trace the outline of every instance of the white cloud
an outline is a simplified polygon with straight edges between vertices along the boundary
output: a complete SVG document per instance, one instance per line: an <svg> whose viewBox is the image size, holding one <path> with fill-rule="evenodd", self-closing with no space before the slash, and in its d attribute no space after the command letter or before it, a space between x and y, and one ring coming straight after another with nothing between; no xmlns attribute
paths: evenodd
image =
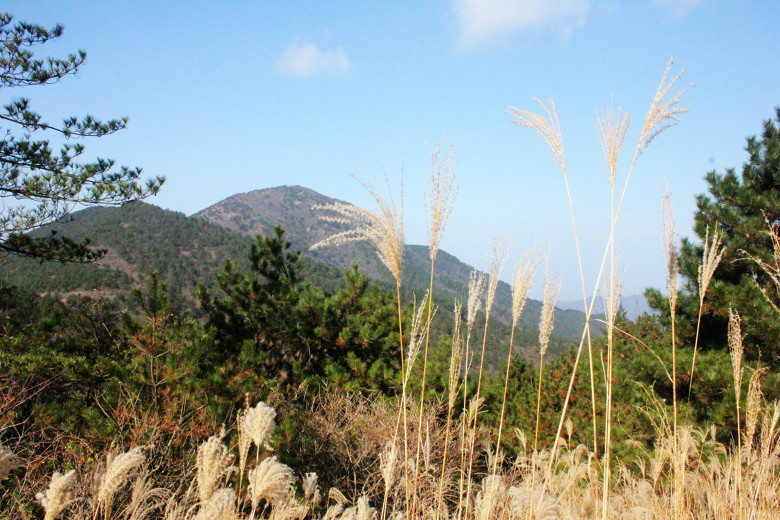
<svg viewBox="0 0 780 520"><path fill-rule="evenodd" d="M484 44L516 31L545 27L554 30L563 38L567 38L575 28L582 25L591 8L592 0L452 0L452 6L461 29L460 45L467 48Z"/></svg>
<svg viewBox="0 0 780 520"><path fill-rule="evenodd" d="M280 73L291 76L306 77L321 75L341 75L347 73L353 66L342 47L337 47L333 50L322 50L313 43L304 41L296 38L277 59L277 68Z"/></svg>
<svg viewBox="0 0 780 520"><path fill-rule="evenodd" d="M678 17L682 17L688 14L693 9L704 3L704 0L653 0L652 3L654 6L666 8L670 10L673 16Z"/></svg>

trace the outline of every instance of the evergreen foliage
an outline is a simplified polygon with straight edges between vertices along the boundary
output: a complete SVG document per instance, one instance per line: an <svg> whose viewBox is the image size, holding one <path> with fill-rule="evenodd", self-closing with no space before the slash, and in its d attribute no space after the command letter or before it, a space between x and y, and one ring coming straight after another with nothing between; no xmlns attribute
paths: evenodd
<svg viewBox="0 0 780 520"><path fill-rule="evenodd" d="M741 317L746 359L777 366L780 361L780 323L776 312L765 299L761 289L770 289L772 281L752 258L768 261L773 256L773 247L769 229L780 222L780 110L778 108L775 121L765 120L761 137L748 137L746 149L749 157L739 174L734 168L721 173L713 171L706 174L708 193L697 196L694 232L702 243L709 227L711 236L716 228L722 232L725 251L723 258L713 277L704 302L699 344L704 349L725 350L729 308L738 311ZM696 318L699 308L698 265L701 261L703 246L688 239L683 239L679 257L680 273L684 279L684 287L678 305L679 320L678 333L684 343L693 344L696 332ZM668 316L668 304L655 289L647 292L649 304Z"/></svg>
<svg viewBox="0 0 780 520"><path fill-rule="evenodd" d="M165 180L161 177L149 179L144 183L140 182L142 169L123 166L117 170L112 160L99 158L90 162L79 162L78 158L84 153L84 145L73 141L81 138L105 136L126 128L127 118L102 121L90 116L66 118L60 125L48 124L41 115L33 111L29 98L18 98L4 106L0 119L5 127L0 144L0 196L6 200L13 199L16 204L6 204L0 212L0 250L46 260L69 261L90 261L100 257L102 252L89 249L89 239L79 241L53 234L43 237L34 237L25 233L61 219L77 206L104 205L117 205L156 194ZM38 25L21 22L12 25L13 16L3 12L0 16L0 87L9 88L52 84L77 73L86 58L86 52L81 50L64 58L37 58L33 49L61 36L64 29L59 24L50 30ZM64 141L58 151L52 150L49 135Z"/></svg>

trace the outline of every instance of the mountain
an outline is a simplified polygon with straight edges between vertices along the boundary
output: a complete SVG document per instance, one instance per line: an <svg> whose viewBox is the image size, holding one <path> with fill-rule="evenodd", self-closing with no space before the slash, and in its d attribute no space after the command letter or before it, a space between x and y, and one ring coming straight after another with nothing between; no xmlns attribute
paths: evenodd
<svg viewBox="0 0 780 520"><path fill-rule="evenodd" d="M58 235L79 239L90 237L95 248L105 249L107 253L100 261L88 264L61 264L53 262L41 263L32 259L14 256L6 257L0 267L0 276L5 282L32 290L39 294L54 294L62 297L71 294L93 294L110 297L123 296L130 287L146 285L150 271L157 271L161 280L166 282L172 301L183 307L194 307L196 303L195 291L199 281L212 288L226 258L233 258L248 267L247 253L253 238L207 222L141 202L134 202L118 207L94 207L73 213L68 219L37 231L40 236L57 230ZM333 290L341 278L340 270L317 264L304 258L302 269L305 278L314 281L325 288Z"/></svg>
<svg viewBox="0 0 780 520"><path fill-rule="evenodd" d="M379 260L372 246L364 242L354 242L339 246L310 250L311 245L347 228L341 224L322 220L323 211L312 209L316 206L341 202L303 186L281 186L233 195L193 215L197 218L246 234L270 234L276 222L282 225L289 240L308 257L316 261L341 270L348 268L356 262L371 278L391 283L391 275ZM472 267L444 251L440 251L437 257L434 282L434 296L438 299L450 300L457 298L466 301L468 282ZM430 278L428 246L408 245L405 251L403 274L403 285L421 295L428 289ZM579 341L585 314L572 308L555 312L555 335L569 341ZM511 286L501 281L497 289L493 316L506 323L511 323ZM520 326L528 330L537 328L542 303L529 299L520 320Z"/></svg>
<svg viewBox="0 0 780 520"><path fill-rule="evenodd" d="M41 229L35 233L43 236L55 231L60 235L78 239L90 236L94 247L107 250L105 257L95 263L77 264L41 263L32 259L14 256L5 257L0 264L0 281L42 294L63 298L76 293L113 298L128 306L131 287L146 286L151 271L157 271L160 279L167 284L171 302L175 309L197 309L196 286L199 281L217 293L216 280L226 258L237 260L242 271L248 267L247 254L253 239L250 235L230 230L200 218L196 218L141 202L136 202L119 207L100 208L96 207L73 213L67 220ZM325 265L305 256L301 261L301 277L331 293L342 287L343 269ZM489 373L504 363L511 328L504 322L493 320L487 340L485 366ZM439 309L432 324L432 337L450 333L454 319L451 300L438 298ZM535 327L515 333L515 351L533 360L537 334ZM559 337L560 331L556 329L547 356L552 357L566 348L566 343ZM443 252L441 264L459 272L468 272L469 268ZM407 253L419 263L427 262L427 249L413 246ZM412 291L404 287L402 298L407 303L413 299ZM389 291L394 285L380 280L374 282ZM465 292L465 287L451 286L450 292ZM366 247L362 254L370 258L374 253ZM455 276L443 279L454 284ZM484 317L478 317L477 330L482 331L479 323Z"/></svg>
<svg viewBox="0 0 780 520"><path fill-rule="evenodd" d="M634 294L632 295L623 295L621 298L621 307L625 312L628 319L633 321L639 316L645 313L649 313L653 312L643 294ZM559 300L557 306L562 309L583 310L583 300ZM597 297L593 307L593 315L599 315L604 313L604 303L602 298Z"/></svg>

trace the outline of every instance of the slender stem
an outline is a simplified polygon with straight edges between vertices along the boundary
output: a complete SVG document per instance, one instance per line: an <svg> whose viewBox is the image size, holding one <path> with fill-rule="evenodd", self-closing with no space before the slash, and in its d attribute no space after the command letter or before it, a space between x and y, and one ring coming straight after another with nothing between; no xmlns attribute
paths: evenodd
<svg viewBox="0 0 780 520"><path fill-rule="evenodd" d="M534 452L537 452L538 446L538 439L540 418L541 404L541 392L542 388L543 368L543 358L540 357L540 362L539 377L538 388L537 403L536 420L534 440Z"/></svg>
<svg viewBox="0 0 780 520"><path fill-rule="evenodd" d="M407 410L405 367L403 340L403 332L400 288L400 280L396 280L397 307L399 324L399 341L401 349L401 371L404 381L402 384L402 398L401 409L403 416L404 444L404 458L405 480L405 497L406 501L405 506L407 517L409 512L409 480L408 451L408 433Z"/></svg>
<svg viewBox="0 0 780 520"><path fill-rule="evenodd" d="M699 337L701 322L703 306L703 298L704 298L703 294L700 300L700 305L698 313L696 334L695 341L692 365L689 384L688 397L688 403L690 404L691 393L697 353Z"/></svg>
<svg viewBox="0 0 780 520"><path fill-rule="evenodd" d="M411 518L415 516L417 504L418 492L419 463L422 440L422 424L426 384L430 331L433 308L433 288L435 261L435 255L431 261L428 304L428 310L426 330L426 336L422 379L421 388L417 446L415 459L414 482L414 497Z"/></svg>
<svg viewBox="0 0 780 520"><path fill-rule="evenodd" d="M478 419L479 407L478 405L481 391L481 385L484 368L484 361L488 328L490 313L491 308L486 308L485 324L484 329L480 365L478 376L478 381L476 397L477 407L475 411L473 423L474 433L469 448L469 456L468 475L466 484L467 488L466 497L466 519L468 519L468 511L470 500L470 495L472 484L472 476L474 452L474 447L476 439L476 427Z"/></svg>
<svg viewBox="0 0 780 520"><path fill-rule="evenodd" d="M508 390L508 385L510 370L513 346L514 335L516 326L514 321L511 331L509 346L509 350L507 358L507 366L505 378L505 384L502 402L499 428L495 452L496 456L494 461L493 474L496 474L497 469L498 455L500 448L505 412L505 408Z"/></svg>

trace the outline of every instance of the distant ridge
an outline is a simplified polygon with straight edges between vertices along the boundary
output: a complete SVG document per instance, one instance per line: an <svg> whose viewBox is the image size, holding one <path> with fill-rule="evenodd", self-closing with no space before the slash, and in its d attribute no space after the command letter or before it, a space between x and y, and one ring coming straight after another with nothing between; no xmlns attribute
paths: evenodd
<svg viewBox="0 0 780 520"><path fill-rule="evenodd" d="M258 233L269 234L277 222L285 229L287 238L308 257L329 266L343 270L355 263L372 278L390 282L391 277L371 246L363 242L351 243L347 245L310 250L311 245L347 228L340 224L321 220L322 211L312 210L312 206L342 202L302 186L279 186L234 195L196 213L192 216L239 232L253 235ZM440 251L437 260L434 286L438 297L466 299L468 282L472 267L444 251ZM427 246L407 245L404 260L403 284L422 295L429 286L429 258ZM564 339L579 341L585 314L578 310L558 310L555 317L555 334ZM497 290L494 313L495 317L505 322L511 319L511 287L502 281ZM529 299L520 321L523 328L532 329L537 326L542 303Z"/></svg>

